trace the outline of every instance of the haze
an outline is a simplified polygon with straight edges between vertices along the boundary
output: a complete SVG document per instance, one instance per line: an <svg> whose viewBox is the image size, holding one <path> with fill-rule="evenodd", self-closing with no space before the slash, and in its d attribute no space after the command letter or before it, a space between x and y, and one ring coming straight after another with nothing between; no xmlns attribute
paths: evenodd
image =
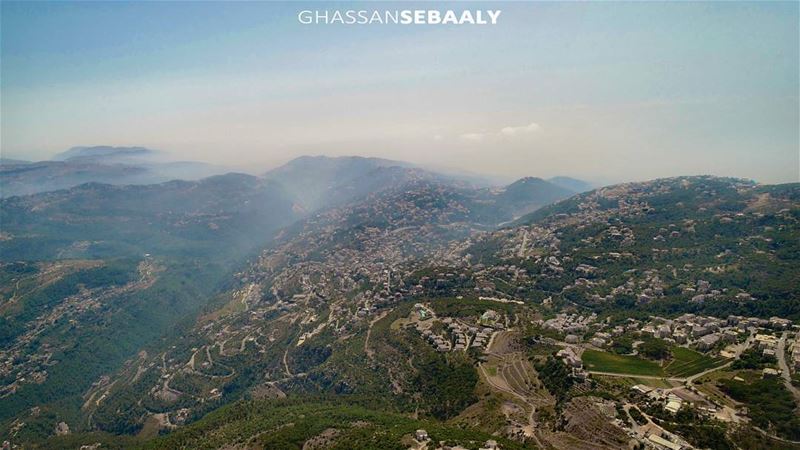
<svg viewBox="0 0 800 450"><path fill-rule="evenodd" d="M91 3L2 2L2 157L38 160L77 145L139 145L171 152L175 158L204 161L258 172L304 154L376 156L505 177L568 175L594 181L626 181L676 175L709 174L750 178L765 182L800 181L798 2L608 3L449 4L448 8L503 9L498 25L478 27L300 25L296 13L303 9L394 9L397 3L368 4L95 2Z"/></svg>

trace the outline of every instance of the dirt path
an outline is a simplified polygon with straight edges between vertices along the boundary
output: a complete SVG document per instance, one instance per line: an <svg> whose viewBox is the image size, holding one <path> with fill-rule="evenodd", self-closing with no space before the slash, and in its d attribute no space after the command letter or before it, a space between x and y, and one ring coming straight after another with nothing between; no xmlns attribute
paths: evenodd
<svg viewBox="0 0 800 450"><path fill-rule="evenodd" d="M283 358L283 363L285 371L287 375L287 376L292 377L293 375L290 370L288 365L287 358L289 348L287 347L284 353Z"/></svg>
<svg viewBox="0 0 800 450"><path fill-rule="evenodd" d="M191 370L195 370L195 358L199 349L198 350L194 352L190 358L190 359L187 364L191 369Z"/></svg>
<svg viewBox="0 0 800 450"><path fill-rule="evenodd" d="M545 448L535 434L535 424L534 415L536 411L536 406L526 397L511 389L507 382L505 382L506 386L502 386L494 381L491 376L487 373L483 363L479 363L479 368L482 376L491 387L497 390L513 396L519 399L531 409L531 410L528 416L528 424L523 427L523 431L526 436L532 438L540 448Z"/></svg>
<svg viewBox="0 0 800 450"><path fill-rule="evenodd" d="M382 312L371 321L368 328L364 343L364 352L370 359L374 359L374 351L369 348L369 343L373 326L378 321L384 318L389 312L388 310Z"/></svg>

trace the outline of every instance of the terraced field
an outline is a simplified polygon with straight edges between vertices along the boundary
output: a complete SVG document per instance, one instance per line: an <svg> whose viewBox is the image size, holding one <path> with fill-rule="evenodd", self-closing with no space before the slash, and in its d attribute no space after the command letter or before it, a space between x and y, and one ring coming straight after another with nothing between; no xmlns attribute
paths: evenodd
<svg viewBox="0 0 800 450"><path fill-rule="evenodd" d="M720 357L713 358L683 347L674 347L672 350L673 360L664 368L664 372L671 376L680 377L687 377L696 374L725 363L727 359Z"/></svg>
<svg viewBox="0 0 800 450"><path fill-rule="evenodd" d="M621 355L586 349L582 355L582 361L587 370L602 372L649 376L665 376L663 369L656 363L633 356Z"/></svg>
<svg viewBox="0 0 800 450"><path fill-rule="evenodd" d="M545 404L551 400L542 387L537 377L535 370L529 361L519 358L508 358L510 359L502 363L498 367L499 375L504 378L511 389L520 396L524 397L537 404Z"/></svg>

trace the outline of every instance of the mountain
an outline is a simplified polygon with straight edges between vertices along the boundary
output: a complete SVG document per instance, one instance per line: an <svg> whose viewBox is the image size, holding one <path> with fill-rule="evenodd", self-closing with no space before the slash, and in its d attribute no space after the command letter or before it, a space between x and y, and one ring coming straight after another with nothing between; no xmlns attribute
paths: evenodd
<svg viewBox="0 0 800 450"><path fill-rule="evenodd" d="M512 210L514 216L522 215L535 210L543 206L571 196L575 192L540 178L530 177L525 177L507 186L497 195L498 201L503 203Z"/></svg>
<svg viewBox="0 0 800 450"><path fill-rule="evenodd" d="M53 156L52 160L57 161L72 161L81 160L86 161L102 161L106 162L116 160L154 158L158 156L158 152L153 150L141 147L124 147L102 146L95 146L89 147L84 146L80 147L74 147Z"/></svg>
<svg viewBox="0 0 800 450"><path fill-rule="evenodd" d="M558 186L571 191L575 193L580 193L588 191L593 189L593 186L589 183L582 180L577 179L564 176L557 176L548 179L547 181Z"/></svg>
<svg viewBox="0 0 800 450"><path fill-rule="evenodd" d="M224 168L197 162L170 161L161 153L141 147L117 147L100 146L96 147L75 147L55 156L53 160L29 163L23 162L4 162L0 167L0 197L10 197L16 195L26 195L73 187L85 183L93 182L120 185L134 184L141 185L159 183L175 179L194 180L227 172Z"/></svg>
<svg viewBox="0 0 800 450"><path fill-rule="evenodd" d="M385 170L393 167L407 169L414 167L411 164L377 158L349 157L304 156L292 160L286 164L265 173L263 177L279 182L298 199L305 209L314 210L327 205L338 204L368 194L371 189L382 189L381 178L386 174L398 175L405 172ZM392 182L384 185L391 186Z"/></svg>
<svg viewBox="0 0 800 450"><path fill-rule="evenodd" d="M4 158L0 157L0 165L15 165L28 164L31 162L29 161L10 158Z"/></svg>
<svg viewBox="0 0 800 450"><path fill-rule="evenodd" d="M648 429L684 447L775 448L797 438L796 404L790 381L762 371L789 357L781 350L764 357L763 348L784 348L792 339L792 321L800 321L798 265L800 226L800 184L769 186L724 177L681 177L609 186L575 195L544 180L528 177L503 188L479 188L413 167L321 159L302 168L281 168L299 179L326 172L343 175L316 186L317 209L303 205L274 178L232 174L198 181L122 187L93 184L0 202L3 223L0 295L3 383L0 399L2 439L44 448L74 448L100 442L106 447L418 448L416 429L423 428L435 443L476 448L496 439L503 448L628 448L652 442ZM516 218L520 212L559 198L563 199ZM71 434L54 435L68 426Z"/></svg>
<svg viewBox="0 0 800 450"><path fill-rule="evenodd" d="M311 211L321 208L340 205L378 191L385 190L416 180L425 179L472 189L483 188L490 184L485 178L478 175L455 171L425 169L410 163L400 161L352 156L340 157L312 156L302 156L264 174L265 178L280 182L295 196L305 209Z"/></svg>

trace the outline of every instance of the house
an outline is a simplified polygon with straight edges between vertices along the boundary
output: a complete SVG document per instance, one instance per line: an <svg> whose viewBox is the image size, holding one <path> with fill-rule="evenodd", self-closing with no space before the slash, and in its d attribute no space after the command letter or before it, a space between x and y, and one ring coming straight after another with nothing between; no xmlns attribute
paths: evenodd
<svg viewBox="0 0 800 450"><path fill-rule="evenodd" d="M772 328L781 329L786 329L790 326L792 322L790 320L777 317L772 317L769 319L769 323Z"/></svg>
<svg viewBox="0 0 800 450"><path fill-rule="evenodd" d="M573 352L571 348L567 348L560 350L557 354L558 357L563 359L564 363L574 368L578 368L582 367L582 362L580 358Z"/></svg>
<svg viewBox="0 0 800 450"><path fill-rule="evenodd" d="M711 335L706 335L700 338L697 343L697 348L702 351L707 351L714 347L720 340L720 334L709 334Z"/></svg>
<svg viewBox="0 0 800 450"><path fill-rule="evenodd" d="M671 330L669 326L667 325L662 325L655 331L654 336L658 338L666 338L672 335Z"/></svg>
<svg viewBox="0 0 800 450"><path fill-rule="evenodd" d="M734 343L736 342L738 338L738 334L736 331L730 330L726 330L723 334L723 340L728 343Z"/></svg>
<svg viewBox="0 0 800 450"><path fill-rule="evenodd" d="M486 441L482 450L495 450L499 449L498 443L494 440L490 440L492 439Z"/></svg>
<svg viewBox="0 0 800 450"><path fill-rule="evenodd" d="M429 437L427 431L423 429L417 429L415 433L415 437L418 442L428 441Z"/></svg>
<svg viewBox="0 0 800 450"><path fill-rule="evenodd" d="M761 334L757 334L755 337L755 341L758 348L763 350L765 348L773 348L777 346L778 340L775 336L771 335Z"/></svg>

